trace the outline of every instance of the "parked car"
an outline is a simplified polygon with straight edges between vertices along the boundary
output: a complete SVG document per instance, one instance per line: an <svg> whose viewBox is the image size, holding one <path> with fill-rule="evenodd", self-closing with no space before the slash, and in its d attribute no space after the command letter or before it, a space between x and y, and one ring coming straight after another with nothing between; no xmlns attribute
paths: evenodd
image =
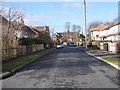
<svg viewBox="0 0 120 90"><path fill-rule="evenodd" d="M88 43L87 47L88 45L88 47L92 47L92 43Z"/></svg>
<svg viewBox="0 0 120 90"><path fill-rule="evenodd" d="M77 46L75 42L70 42L69 41L68 46L72 46L73 47Z"/></svg>
<svg viewBox="0 0 120 90"><path fill-rule="evenodd" d="M64 47L62 43L58 43L56 47L57 48L63 48Z"/></svg>

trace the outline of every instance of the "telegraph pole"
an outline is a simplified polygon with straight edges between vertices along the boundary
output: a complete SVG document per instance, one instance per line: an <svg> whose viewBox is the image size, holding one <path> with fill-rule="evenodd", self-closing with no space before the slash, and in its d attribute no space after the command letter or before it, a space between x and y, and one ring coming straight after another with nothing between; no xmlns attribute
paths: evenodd
<svg viewBox="0 0 120 90"><path fill-rule="evenodd" d="M85 47L87 50L87 33L86 30L87 32L86 23L86 0L84 0L84 23L85 35Z"/></svg>

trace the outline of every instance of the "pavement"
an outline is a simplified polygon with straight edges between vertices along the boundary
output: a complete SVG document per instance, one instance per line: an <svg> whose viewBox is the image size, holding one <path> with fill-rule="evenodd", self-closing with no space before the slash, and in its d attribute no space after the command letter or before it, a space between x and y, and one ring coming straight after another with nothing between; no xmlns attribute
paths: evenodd
<svg viewBox="0 0 120 90"><path fill-rule="evenodd" d="M117 65L102 58L100 57L103 56L110 56L120 59L120 53L118 53L110 52L98 49L96 49L92 47L88 47L89 50L94 50L94 52L90 52L86 51L86 53L104 62L119 70L120 70L120 66ZM85 47L82 47L78 49L85 50Z"/></svg>
<svg viewBox="0 0 120 90"><path fill-rule="evenodd" d="M91 54L93 54L98 57L105 56L112 56L116 58L119 58L120 60L120 53L117 53L105 51L99 49L95 49L91 47L88 47L88 49L93 50L95 50L95 52L91 52Z"/></svg>
<svg viewBox="0 0 120 90"><path fill-rule="evenodd" d="M16 72L16 74L8 78L2 80L2 87L5 88L116 88L116 89L118 88L120 84L118 78L120 78L120 75L118 74L118 70L109 65L86 53L86 52L75 47L67 47L65 48L57 49L50 53L44 56L37 59L31 63L23 67Z"/></svg>

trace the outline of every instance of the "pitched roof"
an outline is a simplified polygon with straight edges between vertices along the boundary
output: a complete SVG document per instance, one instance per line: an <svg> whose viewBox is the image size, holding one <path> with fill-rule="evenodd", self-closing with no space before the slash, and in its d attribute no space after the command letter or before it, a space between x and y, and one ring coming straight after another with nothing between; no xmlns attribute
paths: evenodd
<svg viewBox="0 0 120 90"><path fill-rule="evenodd" d="M101 24L95 28L91 28L90 30L91 32L94 31L100 31L111 28L112 27L116 25L120 24L120 22L113 22L115 23L110 24L112 23L106 23L106 25Z"/></svg>
<svg viewBox="0 0 120 90"><path fill-rule="evenodd" d="M120 22L115 22L105 27L103 30L108 29L119 24L120 24Z"/></svg>
<svg viewBox="0 0 120 90"><path fill-rule="evenodd" d="M109 23L106 23L105 27L101 30L103 30L107 29L113 24Z"/></svg>
<svg viewBox="0 0 120 90"><path fill-rule="evenodd" d="M91 28L90 30L91 32L94 31L99 31L103 29L104 27L105 29L105 25L101 24L95 28Z"/></svg>

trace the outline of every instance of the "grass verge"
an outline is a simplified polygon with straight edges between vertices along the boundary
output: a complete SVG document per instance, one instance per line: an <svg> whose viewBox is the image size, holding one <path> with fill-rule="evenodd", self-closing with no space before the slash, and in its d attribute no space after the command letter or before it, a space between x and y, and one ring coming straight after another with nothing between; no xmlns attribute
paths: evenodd
<svg viewBox="0 0 120 90"><path fill-rule="evenodd" d="M90 52L91 53L96 51L94 50L93 50L86 49L84 50Z"/></svg>
<svg viewBox="0 0 120 90"><path fill-rule="evenodd" d="M83 46L78 46L78 48L83 48Z"/></svg>
<svg viewBox="0 0 120 90"><path fill-rule="evenodd" d="M14 63L10 63L3 65L2 64L2 69L5 70L11 70L21 66L22 65L23 65L33 60L34 59L46 54L53 50L54 49L49 49L44 51L33 55L27 56L21 59L16 60Z"/></svg>
<svg viewBox="0 0 120 90"><path fill-rule="evenodd" d="M110 56L104 56L100 57L110 62L118 65L119 67L120 65L120 59Z"/></svg>

